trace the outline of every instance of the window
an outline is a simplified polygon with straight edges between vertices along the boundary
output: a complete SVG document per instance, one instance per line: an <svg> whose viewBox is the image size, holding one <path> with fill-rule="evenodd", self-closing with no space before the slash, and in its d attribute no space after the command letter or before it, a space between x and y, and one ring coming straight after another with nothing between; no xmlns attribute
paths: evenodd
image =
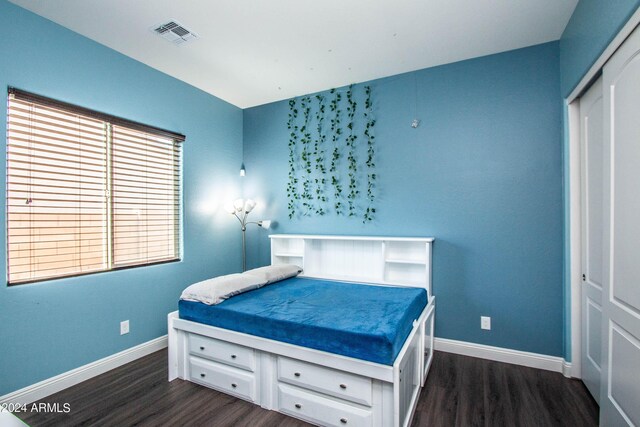
<svg viewBox="0 0 640 427"><path fill-rule="evenodd" d="M181 135L107 115L10 88L7 119L7 277L9 285L143 265L180 260L180 189L181 143L185 138Z"/></svg>

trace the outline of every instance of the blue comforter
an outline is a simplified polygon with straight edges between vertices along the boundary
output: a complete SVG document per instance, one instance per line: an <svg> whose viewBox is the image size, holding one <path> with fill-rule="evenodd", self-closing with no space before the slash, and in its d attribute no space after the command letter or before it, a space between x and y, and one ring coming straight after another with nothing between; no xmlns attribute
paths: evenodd
<svg viewBox="0 0 640 427"><path fill-rule="evenodd" d="M217 305L211 306L198 302L179 300L180 318L253 335L391 366L412 328L413 320L418 318L427 303L426 291L421 288L396 287L346 283L306 278L292 278L235 296Z"/></svg>

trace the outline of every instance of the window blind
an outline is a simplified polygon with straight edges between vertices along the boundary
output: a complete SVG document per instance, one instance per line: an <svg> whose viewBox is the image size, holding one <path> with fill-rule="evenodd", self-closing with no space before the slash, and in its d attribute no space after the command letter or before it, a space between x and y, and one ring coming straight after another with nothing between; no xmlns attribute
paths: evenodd
<svg viewBox="0 0 640 427"><path fill-rule="evenodd" d="M7 118L7 278L10 285L180 259L180 195L181 135L117 118L111 121L109 116L10 88Z"/></svg>
<svg viewBox="0 0 640 427"><path fill-rule="evenodd" d="M179 215L180 197L179 190L180 158L179 145L170 139L118 126L112 126L112 149L113 247L113 264L119 267L128 265L175 259L179 251Z"/></svg>

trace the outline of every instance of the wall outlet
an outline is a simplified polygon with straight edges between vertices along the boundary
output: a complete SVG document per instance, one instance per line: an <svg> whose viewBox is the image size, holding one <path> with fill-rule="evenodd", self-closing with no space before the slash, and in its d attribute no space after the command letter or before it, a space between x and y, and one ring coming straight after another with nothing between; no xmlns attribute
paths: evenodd
<svg viewBox="0 0 640 427"><path fill-rule="evenodd" d="M125 321L120 322L120 333L121 335L128 334L129 332L129 320L125 320Z"/></svg>
<svg viewBox="0 0 640 427"><path fill-rule="evenodd" d="M486 316L481 316L481 329L486 330L491 330L491 318Z"/></svg>

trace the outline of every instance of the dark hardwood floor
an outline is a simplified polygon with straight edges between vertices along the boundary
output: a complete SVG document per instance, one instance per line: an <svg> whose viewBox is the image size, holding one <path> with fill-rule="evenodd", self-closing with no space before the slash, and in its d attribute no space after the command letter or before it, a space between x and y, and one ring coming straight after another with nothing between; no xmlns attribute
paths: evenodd
<svg viewBox="0 0 640 427"><path fill-rule="evenodd" d="M566 378L559 373L446 353L436 352L430 372L422 392L414 418L413 426L598 426L599 408L581 381Z"/></svg>
<svg viewBox="0 0 640 427"><path fill-rule="evenodd" d="M413 422L415 426L596 426L598 418L598 408L581 381L568 379L557 373L440 352L436 352L430 374L421 395ZM46 398L41 402L70 404L70 413L22 413L16 414L32 427L45 426L283 426L304 426L309 424L183 380L167 381L167 351L162 350Z"/></svg>

